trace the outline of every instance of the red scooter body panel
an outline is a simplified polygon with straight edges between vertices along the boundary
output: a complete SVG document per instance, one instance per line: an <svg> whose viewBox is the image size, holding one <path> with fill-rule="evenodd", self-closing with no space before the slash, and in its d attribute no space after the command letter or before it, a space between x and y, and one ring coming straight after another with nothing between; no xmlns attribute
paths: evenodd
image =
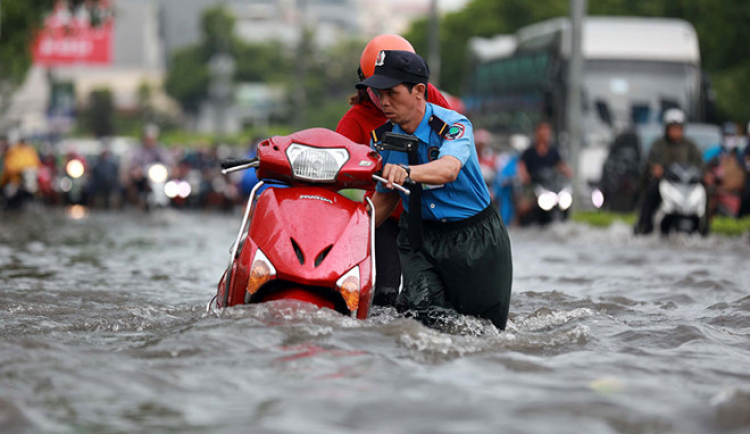
<svg viewBox="0 0 750 434"><path fill-rule="evenodd" d="M311 302L323 307L332 307L331 297L340 304L343 297L335 283L354 267L359 266L359 302L356 308L358 319L367 318L372 298L373 284L372 236L369 216L363 203L350 200L336 191L343 188L373 189L372 175L383 167L379 155L367 147L355 143L332 131L318 128L299 132L288 136L271 138L259 145L258 153L259 165L257 171L259 179L280 181L290 184L291 188L269 188L260 196L254 209L248 232L238 256L232 263L229 294L225 294L227 273L220 280L217 295L217 306L224 307L245 303L251 265L259 248L276 269L276 275L266 286L283 281L283 285L269 293L259 290L249 299L254 302L288 298ZM294 143L320 148L346 148L350 156L333 182L315 183L294 178L286 149Z"/></svg>
<svg viewBox="0 0 750 434"><path fill-rule="evenodd" d="M321 188L312 186L286 189L268 189L259 199L248 234L274 265L278 274L278 278L308 285L323 286L333 283L343 274L369 255L369 220L363 204L346 198L340 194Z"/></svg>

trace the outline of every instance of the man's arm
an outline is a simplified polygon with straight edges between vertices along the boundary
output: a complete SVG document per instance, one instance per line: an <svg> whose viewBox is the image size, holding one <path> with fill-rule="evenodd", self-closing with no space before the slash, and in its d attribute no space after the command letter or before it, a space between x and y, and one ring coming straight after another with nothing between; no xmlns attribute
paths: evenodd
<svg viewBox="0 0 750 434"><path fill-rule="evenodd" d="M449 183L455 181L461 169L461 162L456 158L452 156L446 156L436 160L425 164L409 166L410 174L407 175L407 171L399 165L390 164L386 164L383 170L383 177L389 181L385 186L392 189L393 184L403 185L408 176L416 183L432 185L439 185Z"/></svg>
<svg viewBox="0 0 750 434"><path fill-rule="evenodd" d="M647 158L647 169L653 178L657 179L661 179L663 175L664 171L663 162L663 151L662 149L663 145L661 140L656 140L653 144L650 150L649 154Z"/></svg>
<svg viewBox="0 0 750 434"><path fill-rule="evenodd" d="M573 177L572 169L570 167L564 160L560 160L556 165L556 169L565 176L570 179L574 178Z"/></svg>
<svg viewBox="0 0 750 434"><path fill-rule="evenodd" d="M517 163L517 173L519 178L522 182L524 185L529 184L531 180L525 163L520 157Z"/></svg>
<svg viewBox="0 0 750 434"><path fill-rule="evenodd" d="M414 181L421 184L436 185L446 184L456 180L460 172L462 165L458 158L448 155L425 164L410 166L411 173L410 177Z"/></svg>
<svg viewBox="0 0 750 434"><path fill-rule="evenodd" d="M703 157L697 145L692 142L688 142L690 147L690 153L689 155L690 163L694 165L698 168L702 170L704 169Z"/></svg>
<svg viewBox="0 0 750 434"><path fill-rule="evenodd" d="M382 193L376 191L372 197L372 201L375 208L375 224L377 228L390 216L398 205L400 198L400 194L394 191L392 192Z"/></svg>

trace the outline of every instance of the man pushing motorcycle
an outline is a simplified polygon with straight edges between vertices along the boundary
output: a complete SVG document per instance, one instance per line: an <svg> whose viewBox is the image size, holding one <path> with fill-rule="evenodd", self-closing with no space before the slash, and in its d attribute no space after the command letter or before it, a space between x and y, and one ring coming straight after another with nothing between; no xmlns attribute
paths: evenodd
<svg viewBox="0 0 750 434"><path fill-rule="evenodd" d="M467 118L457 112L434 105L425 100L429 74L428 67L422 58L410 51L384 50L379 53L373 75L356 85L358 89L369 88L376 94L389 121L372 132L371 144L383 156L383 176L388 182L378 184L373 200L376 211L376 225L383 223L399 203L400 193L405 209L399 223L398 246L403 275L403 288L397 299L397 308L402 311L409 311L427 325L440 327L446 318L460 313L489 319L499 329L505 329L508 315L512 281L512 262L510 244L506 229L496 208L492 206L489 193L483 178L474 143L472 125ZM412 193L408 196L391 189L394 184L406 185ZM392 147L393 141L410 144L402 150Z"/></svg>

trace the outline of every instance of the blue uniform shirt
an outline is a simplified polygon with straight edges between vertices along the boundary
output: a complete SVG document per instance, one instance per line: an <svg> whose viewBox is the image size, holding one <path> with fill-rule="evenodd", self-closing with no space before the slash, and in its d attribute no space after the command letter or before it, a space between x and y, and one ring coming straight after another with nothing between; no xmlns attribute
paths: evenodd
<svg viewBox="0 0 750 434"><path fill-rule="evenodd" d="M423 185L422 202L422 216L424 220L446 221L457 221L473 216L490 205L490 196L481 171L475 147L472 126L468 119L457 112L427 103L424 117L413 135L419 138L418 155L419 165L447 156L456 157L461 163L462 167L455 181L441 186ZM394 151L380 151L384 164L408 164L407 153ZM432 115L436 116L449 126L441 137L428 125ZM383 193L393 191L378 182L377 191ZM404 207L408 213L409 202L408 197L401 193ZM393 133L406 134L399 126L394 124Z"/></svg>

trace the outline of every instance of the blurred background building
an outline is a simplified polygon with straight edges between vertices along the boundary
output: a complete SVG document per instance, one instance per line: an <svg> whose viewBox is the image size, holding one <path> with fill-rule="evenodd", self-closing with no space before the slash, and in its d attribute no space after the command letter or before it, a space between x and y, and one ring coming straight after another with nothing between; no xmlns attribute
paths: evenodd
<svg viewBox="0 0 750 434"><path fill-rule="evenodd" d="M47 67L37 64L30 71L25 82L15 94L1 122L0 128L18 127L27 135L63 134L71 129L76 106L87 104L92 91L99 89L110 89L115 108L120 111L132 111L137 108L147 88L149 104L159 111L178 117L179 107L165 95L162 87L171 57L178 50L199 43L202 37L201 20L205 9L219 5L227 7L236 18L235 37L249 43L280 42L289 50L295 50L302 36L303 23L314 31L314 46L322 49L348 39L365 40L380 33L402 33L407 31L410 22L429 13L430 0L174 0L110 0L114 13L111 60L105 64L78 64ZM278 88L260 88L256 86L239 86L237 98L257 105L258 98L280 98ZM210 130L215 113L203 108L192 124L199 130ZM439 5L444 12L454 10L465 4L467 0L442 0ZM236 132L240 126L239 114L229 111L226 116L236 118L227 132Z"/></svg>

